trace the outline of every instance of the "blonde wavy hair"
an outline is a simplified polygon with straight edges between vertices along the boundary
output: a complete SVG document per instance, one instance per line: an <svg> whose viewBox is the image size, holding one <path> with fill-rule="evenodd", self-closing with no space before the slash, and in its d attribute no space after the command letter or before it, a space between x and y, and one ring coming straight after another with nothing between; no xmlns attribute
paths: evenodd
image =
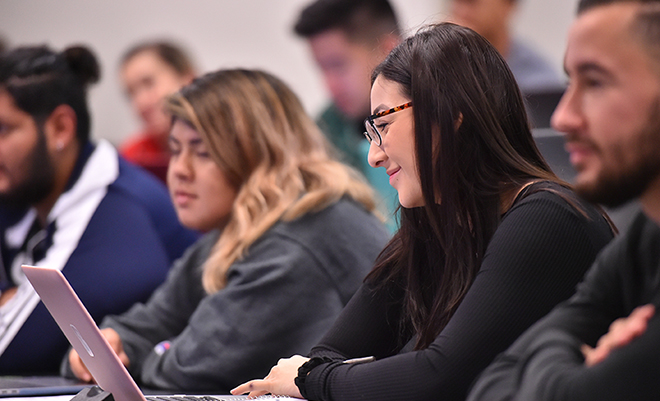
<svg viewBox="0 0 660 401"><path fill-rule="evenodd" d="M317 126L305 112L298 98L281 80L263 71L235 69L217 71L202 76L167 99L166 107L173 117L191 125L200 135L211 156L233 185L238 189L229 220L203 268L203 284L206 291L211 294L225 287L228 268L237 260L244 257L250 246L278 221L290 221L310 212L320 211L343 197L351 198L370 212L376 213L373 191L355 170L332 158L329 145Z"/></svg>

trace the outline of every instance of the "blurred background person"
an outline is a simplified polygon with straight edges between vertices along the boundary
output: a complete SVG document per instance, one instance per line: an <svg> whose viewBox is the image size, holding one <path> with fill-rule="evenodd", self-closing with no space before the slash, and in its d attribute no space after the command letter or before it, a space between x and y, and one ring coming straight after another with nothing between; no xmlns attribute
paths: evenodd
<svg viewBox="0 0 660 401"><path fill-rule="evenodd" d="M100 70L95 56L85 47L70 47L59 53L43 46L17 48L0 55L0 249L2 264L0 271L0 374L58 373L60 363L68 348L68 342L22 273L21 264L38 265L60 270L65 274L93 317L99 321L107 314L123 312L136 302L145 300L165 278L170 265L198 236L179 225L165 187L149 174L131 165L118 156L114 147L105 140L95 144L90 141L90 116L87 104L87 86L99 80Z"/></svg>
<svg viewBox="0 0 660 401"><path fill-rule="evenodd" d="M163 101L165 97L174 93L193 79L196 73L191 59L183 48L173 43L165 41L153 41L138 44L126 51L121 61L120 76L124 90L142 124L140 132L134 134L120 146L120 154L129 161L146 169L165 182L169 159L168 142L170 118L163 110Z"/></svg>
<svg viewBox="0 0 660 401"><path fill-rule="evenodd" d="M169 140L171 156L167 182L180 220L186 226L208 232L173 266L171 275L146 304L139 304L123 315L109 317L102 325L108 339L139 384L152 388L197 392L227 393L232 387L256 375L263 375L280 358L307 351L320 339L359 286L389 235L374 213L373 191L353 169L329 156L326 140L290 89L273 75L257 70L221 70L199 77L168 100L167 107L174 117ZM73 373L85 380L92 379L74 350L69 359Z"/></svg>
<svg viewBox="0 0 660 401"><path fill-rule="evenodd" d="M294 28L296 33L307 40L314 59L324 78L326 87L331 96L332 102L320 115L317 122L331 142L341 153L342 159L362 172L381 197L381 208L387 215L390 227L394 229L393 214L397 204L396 193L390 185L385 171L370 168L367 159L369 144L363 135L365 131L364 120L370 113L370 73L401 40L401 31L393 8L388 0L317 0L303 9L299 16Z"/></svg>
<svg viewBox="0 0 660 401"><path fill-rule="evenodd" d="M503 55L515 77L521 91L525 94L563 90L564 85L560 77L551 64L532 47L516 37L512 30L512 20L521 0L449 0L449 20L472 29L483 36Z"/></svg>

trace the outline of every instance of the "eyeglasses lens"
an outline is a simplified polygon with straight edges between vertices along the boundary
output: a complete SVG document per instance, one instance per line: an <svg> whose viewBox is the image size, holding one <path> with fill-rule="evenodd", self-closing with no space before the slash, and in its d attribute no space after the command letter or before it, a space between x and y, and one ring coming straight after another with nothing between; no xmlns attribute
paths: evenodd
<svg viewBox="0 0 660 401"><path fill-rule="evenodd" d="M365 122L365 128L366 130L365 135L366 133L370 142L374 142L377 146L380 146L381 142L381 138L376 128L373 124L368 118Z"/></svg>

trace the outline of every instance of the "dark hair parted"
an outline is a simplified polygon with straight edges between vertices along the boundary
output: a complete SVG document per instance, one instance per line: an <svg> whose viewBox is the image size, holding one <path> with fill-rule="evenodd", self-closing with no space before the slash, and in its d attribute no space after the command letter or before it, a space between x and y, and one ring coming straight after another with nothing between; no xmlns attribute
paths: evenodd
<svg viewBox="0 0 660 401"><path fill-rule="evenodd" d="M194 63L186 51L180 46L168 41L146 41L138 44L128 49L124 54L121 60L121 66L123 66L134 57L139 54L150 51L157 55L160 59L173 69L177 74L182 75L190 74L194 75L195 71Z"/></svg>
<svg viewBox="0 0 660 401"><path fill-rule="evenodd" d="M480 266L487 246L501 219L501 193L512 191L533 180L548 180L568 186L553 173L537 149L531 133L522 97L515 80L505 61L489 42L470 29L449 23L444 23L424 28L395 48L373 73L372 82L379 77L399 84L401 93L413 101L415 152L425 206L420 208L400 209L400 228L383 252L366 281L379 286L394 282L403 283L407 313L401 327L414 330L417 335L416 349L426 348L444 328L469 289Z"/></svg>
<svg viewBox="0 0 660 401"><path fill-rule="evenodd" d="M57 106L65 104L71 107L76 115L77 122L76 135L79 142L83 143L89 140L90 126L90 117L87 102L87 85L97 82L100 77L100 68L95 56L88 48L81 46L72 46L57 54L46 46L35 46L33 47L20 47L0 55L0 87L8 92L12 97L17 107L31 115L38 124L43 124Z"/></svg>
<svg viewBox="0 0 660 401"><path fill-rule="evenodd" d="M401 37L401 33L396 15L392 6L388 0L317 0L303 9L294 27L296 34L306 38L319 34L331 29L341 29L351 40L358 40L371 43L384 35L391 34Z"/></svg>

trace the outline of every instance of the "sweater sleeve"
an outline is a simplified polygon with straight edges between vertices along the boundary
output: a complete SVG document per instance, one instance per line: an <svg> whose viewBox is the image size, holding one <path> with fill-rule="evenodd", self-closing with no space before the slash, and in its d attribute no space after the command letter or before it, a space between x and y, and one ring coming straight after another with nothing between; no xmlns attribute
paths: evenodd
<svg viewBox="0 0 660 401"><path fill-rule="evenodd" d="M631 245L648 238L647 232L641 235L644 218L639 218L625 236L619 238L602 252L573 297L555 309L521 336L506 352L499 356L481 375L470 394L469 401L527 400L532 399L541 401L560 400L618 400L625 399L646 400L656 399L660 391L660 383L657 379L660 369L660 343L656 340L660 334L660 315L656 314L649 322L646 332L624 347L615 350L603 361L592 367L586 367L580 349L582 343L594 346L615 319L629 315L634 307L648 303L658 304L657 292L648 290L657 285L657 260L644 268L639 256L630 251ZM649 244L655 249L658 237L657 229Z"/></svg>
<svg viewBox="0 0 660 401"><path fill-rule="evenodd" d="M101 328L113 328L120 336L125 351L130 361L129 371L136 377L141 371L144 361L158 343L169 339L179 334L185 327L190 317L205 294L201 284L201 267L219 236L219 232L215 231L206 235L188 249L180 259L176 261L170 271L166 280L152 295L148 302L136 304L124 314L107 317L102 323Z"/></svg>
<svg viewBox="0 0 660 401"><path fill-rule="evenodd" d="M392 289L376 291L367 284L363 284L340 314L335 323L322 339L310 352L309 357L327 357L338 360L342 360L370 356L380 359L396 354L403 347L399 326L401 309L400 305L402 292L396 293Z"/></svg>
<svg viewBox="0 0 660 401"><path fill-rule="evenodd" d="M606 224L583 216L557 195L543 191L527 198L515 205L504 218L490 242L477 277L454 315L446 327L427 349L400 354L361 365L347 365L336 363L323 364L312 370L305 381L304 395L311 400L348 400L367 395L372 399L391 400L411 399L420 400L463 400L474 377L500 352L504 351L523 331L548 312L555 305L569 297L600 249L612 237ZM368 344L371 340L356 332L354 341ZM340 344L333 347L340 350L350 345ZM360 321L344 322L344 324L361 325ZM351 339L343 338L347 344Z"/></svg>
<svg viewBox="0 0 660 401"><path fill-rule="evenodd" d="M154 349L146 357L139 373L140 382L153 388L227 393L230 389L247 380L265 376L278 359L296 354L306 354L332 323L343 306L339 293L320 268L313 252L292 238L274 232L263 237L251 247L245 258L233 264L228 273L228 281L225 288L204 298L199 304L182 332L171 339L167 346Z"/></svg>
<svg viewBox="0 0 660 401"><path fill-rule="evenodd" d="M614 350L605 360L592 367L585 367L580 347L584 342L566 330L548 329L538 332L535 338L525 336L528 341L524 354L517 358L510 354L501 355L494 364L488 368L471 393L469 401L488 400L588 401L600 401L632 399L637 400L656 400L660 391L660 381L656 380L660 372L660 359L648 355L660 355L660 343L656 340L660 334L660 317L656 316L649 321L646 332L627 346Z"/></svg>

